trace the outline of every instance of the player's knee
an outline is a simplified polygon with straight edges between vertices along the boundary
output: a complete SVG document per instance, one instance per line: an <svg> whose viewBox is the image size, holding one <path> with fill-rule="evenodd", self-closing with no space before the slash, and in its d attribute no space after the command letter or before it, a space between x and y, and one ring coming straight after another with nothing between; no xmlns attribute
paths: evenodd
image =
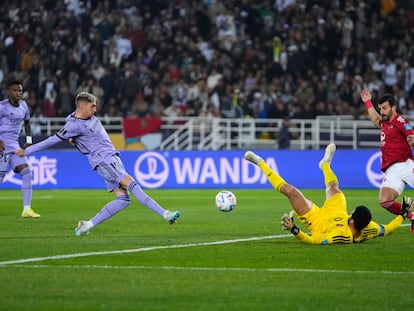
<svg viewBox="0 0 414 311"><path fill-rule="evenodd" d="M31 170L30 168L26 166L26 167L23 168L20 172L21 175L24 176L31 176Z"/></svg>
<svg viewBox="0 0 414 311"><path fill-rule="evenodd" d="M119 196L118 195L117 199L123 207L124 208L125 208L130 205L131 200L130 199L129 195L128 194L124 194Z"/></svg>
<svg viewBox="0 0 414 311"><path fill-rule="evenodd" d="M130 183L134 181L134 179L129 175L125 175L127 176L124 176L120 182L120 184L123 188L127 189Z"/></svg>
<svg viewBox="0 0 414 311"><path fill-rule="evenodd" d="M325 191L326 193L326 198L329 198L338 193L339 193L343 192L340 190L337 182L333 182L328 185L327 186Z"/></svg>
<svg viewBox="0 0 414 311"><path fill-rule="evenodd" d="M27 172L27 171L31 172L31 171L28 165L26 164L22 164L17 166L16 166L14 170L15 173L18 173L23 174L23 172Z"/></svg>
<svg viewBox="0 0 414 311"><path fill-rule="evenodd" d="M297 188L290 184L284 184L282 188L281 189L282 193L289 197L294 196L299 194L299 190Z"/></svg>

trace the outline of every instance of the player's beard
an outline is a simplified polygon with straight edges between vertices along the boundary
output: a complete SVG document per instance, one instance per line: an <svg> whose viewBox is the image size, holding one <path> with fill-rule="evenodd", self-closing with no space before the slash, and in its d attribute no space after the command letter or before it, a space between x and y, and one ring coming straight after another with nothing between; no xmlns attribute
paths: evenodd
<svg viewBox="0 0 414 311"><path fill-rule="evenodd" d="M381 117L383 121L389 122L391 119L392 114L381 114Z"/></svg>

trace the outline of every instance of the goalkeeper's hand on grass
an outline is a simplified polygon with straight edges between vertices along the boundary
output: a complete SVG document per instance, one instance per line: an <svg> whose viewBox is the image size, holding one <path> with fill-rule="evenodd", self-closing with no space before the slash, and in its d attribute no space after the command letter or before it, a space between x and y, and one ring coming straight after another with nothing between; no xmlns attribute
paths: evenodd
<svg viewBox="0 0 414 311"><path fill-rule="evenodd" d="M282 217L282 221L281 222L283 231L284 230L291 230L294 225L293 215L293 211L289 212L291 213L284 213Z"/></svg>
<svg viewBox="0 0 414 311"><path fill-rule="evenodd" d="M282 225L282 229L291 231L292 234L296 235L299 233L299 229L296 226L293 219L294 213L292 210L290 213L287 213L283 214L281 223Z"/></svg>

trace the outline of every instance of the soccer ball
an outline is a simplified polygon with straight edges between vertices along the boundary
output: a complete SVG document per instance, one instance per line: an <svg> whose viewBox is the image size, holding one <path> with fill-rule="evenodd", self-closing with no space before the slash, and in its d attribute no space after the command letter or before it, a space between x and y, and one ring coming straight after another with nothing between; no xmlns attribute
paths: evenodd
<svg viewBox="0 0 414 311"><path fill-rule="evenodd" d="M225 190L221 191L216 195L215 200L216 207L217 207L219 211L225 212L229 212L233 210L236 206L237 202L236 197L232 192Z"/></svg>

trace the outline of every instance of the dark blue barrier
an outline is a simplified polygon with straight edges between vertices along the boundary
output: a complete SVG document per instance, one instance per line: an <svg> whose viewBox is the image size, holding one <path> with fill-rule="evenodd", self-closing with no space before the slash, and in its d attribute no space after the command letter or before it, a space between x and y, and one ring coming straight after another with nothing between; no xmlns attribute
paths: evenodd
<svg viewBox="0 0 414 311"><path fill-rule="evenodd" d="M121 156L128 172L140 183L143 188L179 188L183 189L194 188L272 188L258 168L243 159L244 151L163 151L159 152L149 151L122 151ZM33 175L33 188L44 189L89 188L105 188L104 182L90 167L85 156L74 150L62 151L40 152L29 157ZM317 165L323 155L323 150L287 151L261 150L257 153L264 158L270 166L282 175L286 181L302 189L319 189L324 188L323 176ZM376 150L342 150L338 149L335 155L332 166L339 179L341 188L378 188L382 178L382 173L379 168L380 164L380 152ZM21 181L19 175L9 172L0 188L20 188Z"/></svg>

